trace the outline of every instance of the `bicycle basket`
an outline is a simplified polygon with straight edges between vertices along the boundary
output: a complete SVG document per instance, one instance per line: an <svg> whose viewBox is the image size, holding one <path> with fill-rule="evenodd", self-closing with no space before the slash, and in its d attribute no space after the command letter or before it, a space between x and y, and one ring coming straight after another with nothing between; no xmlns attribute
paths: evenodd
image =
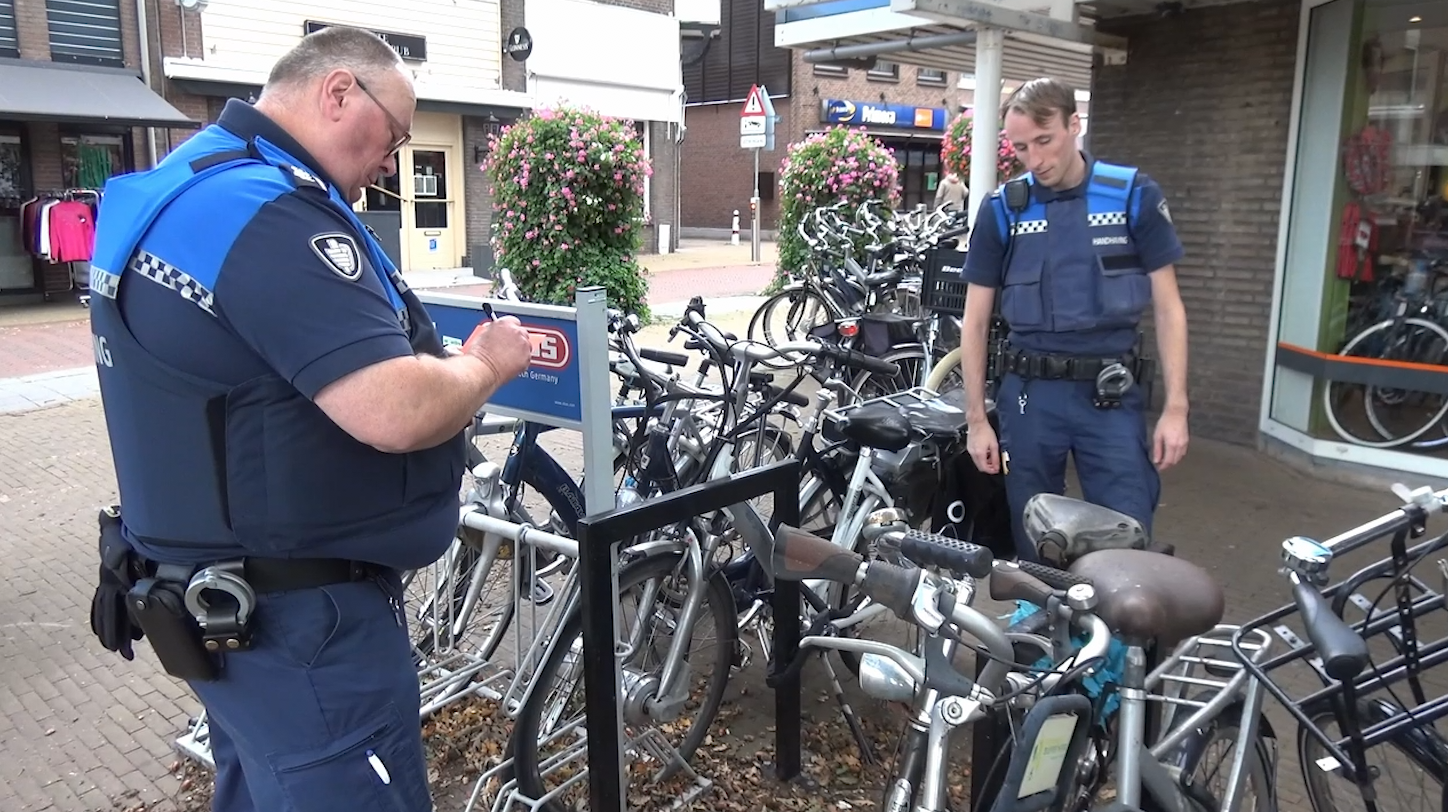
<svg viewBox="0 0 1448 812"><path fill-rule="evenodd" d="M962 275L966 252L947 245L939 245L930 249L925 257L920 296L922 308L930 312L957 314L963 312L966 288Z"/></svg>

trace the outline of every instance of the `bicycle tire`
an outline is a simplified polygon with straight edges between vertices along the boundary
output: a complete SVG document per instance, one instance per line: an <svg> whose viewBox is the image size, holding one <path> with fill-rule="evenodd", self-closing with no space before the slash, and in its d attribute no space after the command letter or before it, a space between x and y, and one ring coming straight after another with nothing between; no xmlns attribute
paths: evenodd
<svg viewBox="0 0 1448 812"><path fill-rule="evenodd" d="M1303 768L1304 790L1313 812L1338 812L1339 808L1331 799L1333 794L1328 785L1328 774L1319 769L1308 768L1328 754L1307 726L1299 724L1297 730L1297 756ZM1374 753L1381 751L1397 755L1413 764L1417 757L1395 739L1367 750L1370 765L1381 760L1372 758ZM1358 703L1360 722L1365 726L1379 722L1384 718L1373 710L1376 706L1370 698L1360 697ZM1337 723L1337 715L1330 707L1322 707L1308 717L1315 727L1326 730L1322 722ZM1448 792L1440 784L1437 798L1424 797L1421 809L1442 808L1448 801ZM1399 784L1384 774L1374 780L1374 787L1391 787ZM1361 802L1361 796L1353 791L1347 808L1356 809ZM1432 780L1432 773L1418 765L1426 778ZM1343 778L1340 783L1345 786L1352 786ZM1440 765L1443 769L1448 770L1448 765Z"/></svg>
<svg viewBox="0 0 1448 812"><path fill-rule="evenodd" d="M1383 449L1394 448L1411 442L1430 430L1448 414L1448 397L1432 416L1415 430L1396 437L1377 440L1371 440L1358 437L1347 430L1333 398L1333 381L1328 380L1322 389L1322 402L1323 410L1332 429L1344 441L1365 447ZM1344 345L1338 354L1346 355L1379 332L1392 328L1396 321L1389 319L1372 325L1357 334ZM1415 317L1402 320L1403 325L1424 329L1439 336L1448 347L1448 331L1434 322ZM1369 387L1363 386L1364 396L1363 407L1365 415L1372 408ZM1384 433L1379 425L1373 426L1380 434ZM1369 417L1370 422L1376 424L1381 422Z"/></svg>
<svg viewBox="0 0 1448 812"><path fill-rule="evenodd" d="M897 344L880 356L880 360L897 364L900 368L899 374L886 383L886 388L872 394L866 394L863 390L864 386L874 380L884 378L868 371L863 371L857 374L849 385L866 400L907 390L921 385L922 373L921 367L926 359L924 349L920 344ZM931 370L937 365L946 353L939 348L933 348L932 353Z"/></svg>
<svg viewBox="0 0 1448 812"><path fill-rule="evenodd" d="M555 682L564 659L572 650L574 640L582 636L583 607L579 603L560 626L556 644L535 675L535 681L516 719L509 747L514 761L514 776L522 793L535 799L545 794L540 768L541 760L537 745L541 738L540 729L541 716L551 692L543 688ZM686 764L705 738L720 708L737 648L737 617L730 588L722 573L716 569L708 577L705 596L708 606L699 610L711 612L720 636L719 645L721 653L707 682L708 692L692 727L677 750ZM664 577L673 572L684 557L682 552L646 556L624 565L619 573L620 594L655 578ZM565 812L566 806L556 798L541 807L548 812ZM601 769L602 765L589 765Z"/></svg>
<svg viewBox="0 0 1448 812"><path fill-rule="evenodd" d="M932 367L924 385L928 389L939 394L941 388L952 372L959 374L963 380L963 373L961 365L961 349L957 347L948 352Z"/></svg>
<svg viewBox="0 0 1448 812"><path fill-rule="evenodd" d="M798 324L807 303L812 302L825 314L827 320L831 321L838 317L838 312L824 293L813 287L801 287L780 291L769 298L754 312L746 331L747 339L772 346L806 336L793 336L787 335L797 331ZM787 301L789 306L786 316L786 337L773 336L768 323L775 310ZM783 369L795 366L804 358L792 358L785 355L759 361L760 365L775 369Z"/></svg>

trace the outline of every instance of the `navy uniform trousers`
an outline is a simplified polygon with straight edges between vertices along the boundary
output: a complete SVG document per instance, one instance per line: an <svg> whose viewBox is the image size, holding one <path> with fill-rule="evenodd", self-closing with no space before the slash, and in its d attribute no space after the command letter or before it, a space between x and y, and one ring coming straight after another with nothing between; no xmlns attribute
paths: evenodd
<svg viewBox="0 0 1448 812"><path fill-rule="evenodd" d="M207 708L213 756L217 765L214 809L218 812L429 812L433 809L427 783L425 758L419 737L420 689L407 634L394 597L402 593L397 574L388 574L385 583L369 580L259 596L251 650L227 655L218 681L190 683Z"/></svg>
<svg viewBox="0 0 1448 812"><path fill-rule="evenodd" d="M1072 455L1085 501L1113 509L1139 520L1149 536L1152 519L1160 497L1160 476L1151 460L1151 447L1145 423L1144 392L1139 385L1127 390L1120 408L1100 409L1093 404L1095 381L1024 379L1013 373L1003 377L995 400L1000 424L999 448L1008 458L1005 481L1017 551L1022 560L1039 560L1036 552L1025 536L1021 514L1030 498L1039 493L1064 494L1067 453Z"/></svg>

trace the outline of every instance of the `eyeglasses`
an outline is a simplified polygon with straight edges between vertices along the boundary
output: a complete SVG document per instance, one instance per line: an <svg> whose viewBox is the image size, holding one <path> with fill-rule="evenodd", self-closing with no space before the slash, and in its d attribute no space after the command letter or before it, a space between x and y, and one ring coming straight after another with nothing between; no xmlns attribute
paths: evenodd
<svg viewBox="0 0 1448 812"><path fill-rule="evenodd" d="M394 139L387 151L386 155L392 155L396 153L411 140L411 134L401 123L380 101L367 87L359 77L354 77L357 85L378 107L385 115L389 123L389 132L401 132L401 136L393 135Z"/></svg>

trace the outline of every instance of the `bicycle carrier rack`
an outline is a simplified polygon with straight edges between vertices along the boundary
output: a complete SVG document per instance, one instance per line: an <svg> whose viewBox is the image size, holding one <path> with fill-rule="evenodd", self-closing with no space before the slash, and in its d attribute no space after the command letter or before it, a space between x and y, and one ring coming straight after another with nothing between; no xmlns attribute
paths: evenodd
<svg viewBox="0 0 1448 812"><path fill-rule="evenodd" d="M1364 753L1411 730L1429 725L1448 714L1448 695L1427 699L1418 678L1422 671L1448 661L1448 635L1427 643L1417 638L1417 619L1448 606L1442 590L1435 590L1417 576L1410 576L1410 569L1448 546L1448 533L1408 548L1408 529L1394 534L1391 554L1322 590L1334 612L1366 641L1387 640L1399 654L1381 665L1372 662L1353 680L1351 694L1358 699L1408 680L1416 703L1408 707L1395 700L1396 712L1361 727L1356 734ZM1343 778L1356 783L1362 781L1349 748L1355 738L1349 730L1342 737L1333 737L1312 721L1307 711L1329 705L1339 707L1345 685L1328 675L1304 629L1294 629L1284 621L1300 613L1294 601L1244 624L1233 639L1233 653L1256 678L1325 749L1328 755L1313 766L1328 772L1340 771ZM1243 657L1238 643L1245 634L1263 632L1268 626L1290 649L1259 665ZM1274 672L1299 661L1305 661L1319 681L1316 689L1295 699ZM1396 592L1392 606L1373 610L1369 594L1386 599L1389 592ZM1365 613L1361 620L1352 620L1343 614L1349 603ZM1378 579L1397 582L1382 589L1362 589ZM1440 557L1436 565L1448 588L1448 568Z"/></svg>

